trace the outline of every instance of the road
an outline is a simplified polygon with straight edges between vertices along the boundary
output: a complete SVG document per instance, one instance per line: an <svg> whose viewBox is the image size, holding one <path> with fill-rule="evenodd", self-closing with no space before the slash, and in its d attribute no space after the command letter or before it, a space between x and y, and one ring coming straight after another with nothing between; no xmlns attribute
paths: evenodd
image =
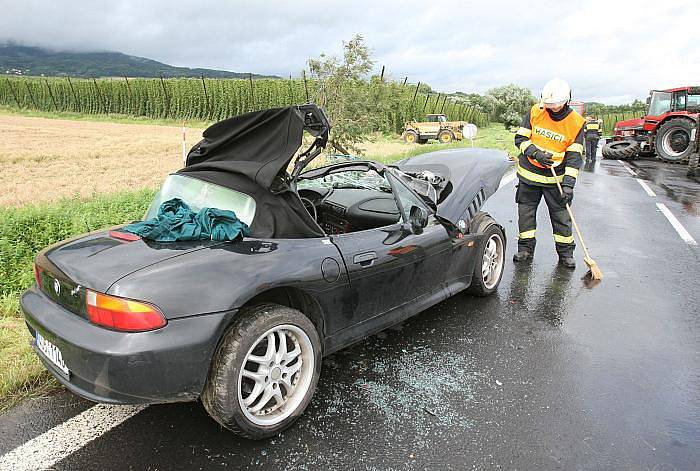
<svg viewBox="0 0 700 471"><path fill-rule="evenodd" d="M566 469L622 469L683 470L700 469L700 296L696 285L700 271L700 227L700 184L686 180L683 169L650 161L631 162L604 161L581 172L573 205L593 255L606 277L594 287L581 279L586 271L579 249L576 271L558 270L544 205L540 209L539 244L533 265L517 267L510 262L517 233L512 181L487 202L487 209L505 226L509 242L507 267L497 295L480 300L460 294L396 327L325 359L319 386L311 406L293 428L273 440L257 442L240 439L215 425L198 403L151 406L143 409L93 408L93 404L66 393L25 403L0 416L0 467L19 469L41 463L57 470L118 469Z"/></svg>

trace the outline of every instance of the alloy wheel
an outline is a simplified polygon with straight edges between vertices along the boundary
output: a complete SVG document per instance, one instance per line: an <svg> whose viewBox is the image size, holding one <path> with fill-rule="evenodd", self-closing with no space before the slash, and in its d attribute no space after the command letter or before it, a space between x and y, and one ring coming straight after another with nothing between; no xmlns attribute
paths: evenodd
<svg viewBox="0 0 700 471"><path fill-rule="evenodd" d="M256 425L272 426L279 423L291 415L299 406L308 392L314 372L314 355L312 343L306 333L295 325L280 325L269 330L258 338L246 355L239 377L238 386L238 400L246 418Z"/></svg>
<svg viewBox="0 0 700 471"><path fill-rule="evenodd" d="M491 289L498 283L503 267L504 258L503 241L498 234L492 234L485 245L482 262L482 277L484 284L487 289Z"/></svg>

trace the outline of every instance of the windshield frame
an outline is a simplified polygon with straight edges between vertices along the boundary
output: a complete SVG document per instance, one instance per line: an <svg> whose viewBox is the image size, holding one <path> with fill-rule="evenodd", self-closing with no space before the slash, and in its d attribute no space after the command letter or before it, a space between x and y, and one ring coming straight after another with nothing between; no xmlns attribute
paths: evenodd
<svg viewBox="0 0 700 471"><path fill-rule="evenodd" d="M647 115L652 116L659 116L665 113L670 112L673 102L673 92L657 91L652 91L651 97L648 110ZM662 96L665 96L668 100L668 106L663 110L655 110L654 108L656 104L660 102Z"/></svg>

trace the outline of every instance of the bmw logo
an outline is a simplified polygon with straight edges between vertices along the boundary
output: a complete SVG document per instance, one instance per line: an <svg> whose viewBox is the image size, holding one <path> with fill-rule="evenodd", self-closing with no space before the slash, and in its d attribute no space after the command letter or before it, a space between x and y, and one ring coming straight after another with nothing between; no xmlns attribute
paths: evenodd
<svg viewBox="0 0 700 471"><path fill-rule="evenodd" d="M60 295L61 287L59 280L55 279L54 280L54 285L53 285L55 293L58 295Z"/></svg>

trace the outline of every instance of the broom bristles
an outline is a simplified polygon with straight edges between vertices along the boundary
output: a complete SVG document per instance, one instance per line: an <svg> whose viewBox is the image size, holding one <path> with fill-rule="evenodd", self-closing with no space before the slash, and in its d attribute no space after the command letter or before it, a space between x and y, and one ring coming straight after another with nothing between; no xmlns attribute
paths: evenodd
<svg viewBox="0 0 700 471"><path fill-rule="evenodd" d="M589 268L589 272L590 276L593 280L602 280L603 276L602 272L595 261L591 258L585 257L584 260L586 264Z"/></svg>

